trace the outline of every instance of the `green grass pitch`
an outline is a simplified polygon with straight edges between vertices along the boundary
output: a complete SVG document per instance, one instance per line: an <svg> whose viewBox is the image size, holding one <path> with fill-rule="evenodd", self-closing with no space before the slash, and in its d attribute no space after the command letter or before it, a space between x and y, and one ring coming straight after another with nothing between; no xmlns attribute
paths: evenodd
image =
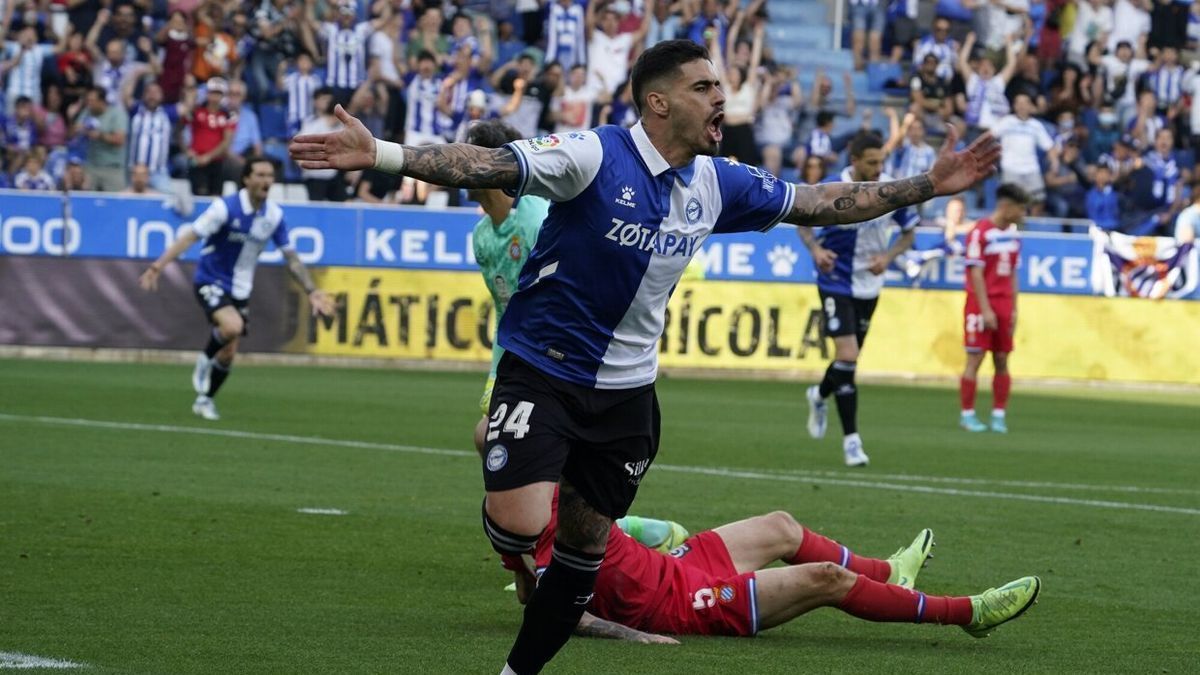
<svg viewBox="0 0 1200 675"><path fill-rule="evenodd" d="M1 360L0 365L0 651L75 661L98 673L497 673L521 618L479 524L480 468L468 451L483 377L477 374L239 366L219 399L222 421L208 424L190 415L190 368L177 365L92 364ZM1200 403L1193 394L1024 389L1018 364L1009 435L970 435L956 430L957 393L945 387L862 385L860 427L873 464L855 472L842 467L836 421L824 442L806 438L802 389L797 383L663 379L658 387L664 415L663 447L632 512L681 521L694 532L749 515L783 508L863 554L886 556L926 525L935 529L940 547L918 584L927 593L969 594L1029 573L1046 582L1040 605L983 641L950 627L870 624L826 608L753 639L686 638L677 648L573 639L547 671L565 673L1196 672L1200 493ZM300 508L341 509L346 516L302 514Z"/></svg>

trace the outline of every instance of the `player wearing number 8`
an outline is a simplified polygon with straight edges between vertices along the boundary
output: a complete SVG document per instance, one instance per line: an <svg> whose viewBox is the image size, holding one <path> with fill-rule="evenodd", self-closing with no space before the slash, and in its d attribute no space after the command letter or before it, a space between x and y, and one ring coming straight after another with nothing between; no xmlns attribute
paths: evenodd
<svg viewBox="0 0 1200 675"><path fill-rule="evenodd" d="M966 283L967 298L964 309L964 334L967 362L960 383L961 414L960 425L973 433L988 429L977 417L974 409L977 373L988 351L992 352L995 371L993 379L993 410L990 422L992 431L1003 433L1007 431L1005 412L1011 381L1008 369L1008 355L1012 351L1016 320L1016 301L1019 281L1017 271L1020 249L1017 227L1023 222L1030 198L1019 186L1005 183L997 189L995 210L986 218L979 220L968 235L966 251L967 278Z"/></svg>

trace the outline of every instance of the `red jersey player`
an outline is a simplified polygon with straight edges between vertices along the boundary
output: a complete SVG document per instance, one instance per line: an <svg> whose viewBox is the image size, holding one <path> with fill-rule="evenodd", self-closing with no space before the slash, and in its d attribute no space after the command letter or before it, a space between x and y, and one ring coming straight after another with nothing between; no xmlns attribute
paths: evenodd
<svg viewBox="0 0 1200 675"><path fill-rule="evenodd" d="M974 596L931 596L912 589L934 543L932 530L922 530L911 544L885 560L858 556L842 545L802 526L788 513L779 511L727 524L691 537L667 555L641 544L614 525L611 529L592 597L584 599L588 608L575 630L580 635L646 642L675 642L657 634L748 636L791 620L818 607L832 606L857 617L873 621L960 625L972 636L983 637L1002 623L1018 617L1036 601L1042 582L1036 577L1026 577ZM538 573L549 565L554 549L559 500L556 492L550 523L535 546L534 557ZM518 600L525 603L533 587L533 577L517 569ZM767 567L778 560L787 564L783 567Z"/></svg>
<svg viewBox="0 0 1200 675"><path fill-rule="evenodd" d="M1029 198L1021 188L1012 184L1004 184L997 189L995 210L989 217L979 220L968 235L966 250L967 277L966 282L967 297L964 312L964 334L967 362L960 383L961 414L960 425L970 432L986 431L988 427L979 420L974 411L977 373L988 351L992 352L995 372L993 380L993 410L990 422L992 431L1003 433L1007 431L1005 409L1011 385L1011 378L1008 369L1008 355L1012 351L1016 320L1017 275L1020 247L1017 228L1024 220Z"/></svg>

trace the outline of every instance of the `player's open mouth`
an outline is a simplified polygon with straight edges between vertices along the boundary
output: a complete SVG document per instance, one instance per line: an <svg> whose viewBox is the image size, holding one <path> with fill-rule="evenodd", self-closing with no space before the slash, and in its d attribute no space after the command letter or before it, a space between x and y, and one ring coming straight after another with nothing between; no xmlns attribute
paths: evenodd
<svg viewBox="0 0 1200 675"><path fill-rule="evenodd" d="M721 129L721 125L724 118L724 112L718 112L710 121L708 127L708 132L712 141L715 143L719 143L722 139L723 135Z"/></svg>

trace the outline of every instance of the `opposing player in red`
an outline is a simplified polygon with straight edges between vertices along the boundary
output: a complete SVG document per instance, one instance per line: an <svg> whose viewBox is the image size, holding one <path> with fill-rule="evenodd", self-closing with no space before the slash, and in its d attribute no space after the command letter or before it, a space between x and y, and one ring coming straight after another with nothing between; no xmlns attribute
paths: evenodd
<svg viewBox="0 0 1200 675"><path fill-rule="evenodd" d="M912 543L885 560L857 556L846 547L806 528L788 513L779 511L731 523L692 536L667 555L641 544L613 525L592 596L578 599L588 609L577 626L576 634L648 642L675 642L659 634L748 637L791 620L818 607L832 606L863 620L958 625L975 637L985 637L997 626L1020 616L1036 601L1042 584L1038 577L1025 577L974 596L931 596L912 589L933 545L933 531L923 529ZM553 501L551 522L534 549L537 573L549 565L558 516L557 492ZM528 570L513 570L517 578L518 599L524 603L536 582ZM787 566L767 568L778 560Z"/></svg>
<svg viewBox="0 0 1200 675"><path fill-rule="evenodd" d="M969 432L985 432L988 428L975 414L975 402L978 371L988 351L992 353L994 366L993 389L993 409L990 421L991 431L1007 433L1005 412L1011 386L1007 359L1013 349L1016 320L1016 303L1019 282L1017 273L1020 250L1018 227L1023 222L1030 198L1019 186L1005 183L997 189L995 210L989 216L978 221L968 235L966 250L967 279L965 284L967 296L964 311L964 331L967 362L960 383L961 416L960 425Z"/></svg>

